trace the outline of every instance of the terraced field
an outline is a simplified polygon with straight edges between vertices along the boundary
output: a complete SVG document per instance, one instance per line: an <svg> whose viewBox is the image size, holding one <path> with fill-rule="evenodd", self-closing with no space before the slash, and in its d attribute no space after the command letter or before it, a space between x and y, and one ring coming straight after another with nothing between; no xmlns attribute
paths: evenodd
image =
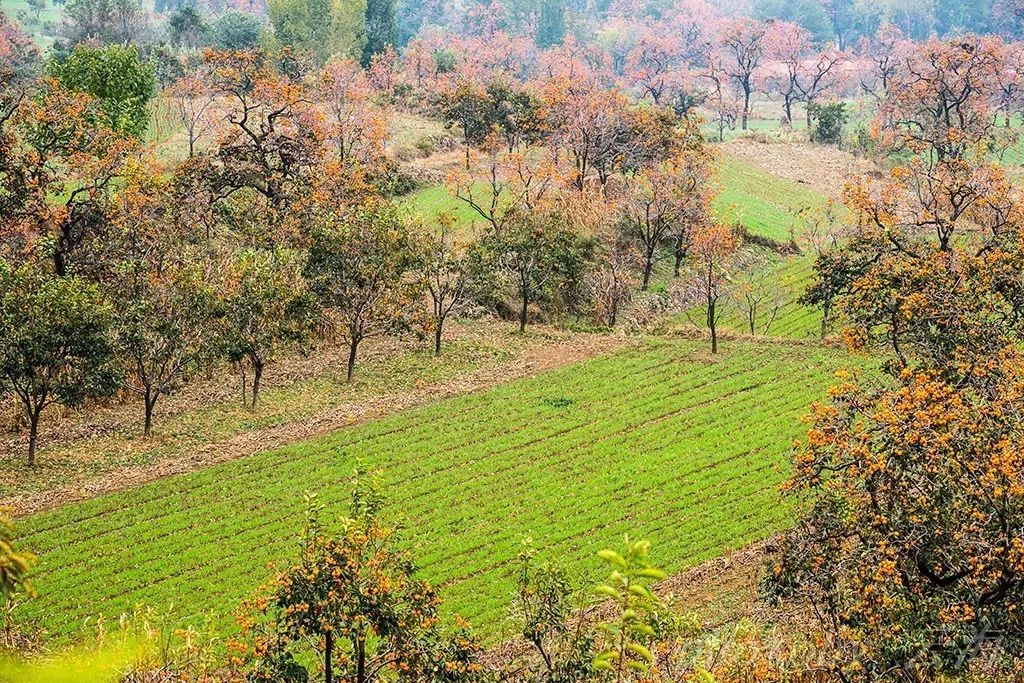
<svg viewBox="0 0 1024 683"><path fill-rule="evenodd" d="M629 534L653 540L659 562L672 572L761 538L784 525L789 514L776 489L787 473L788 443L802 431L798 418L825 389L843 358L828 349L728 342L719 356L711 357L701 342L647 339L637 347L485 392L448 400L303 443L21 520L26 544L42 556L35 580L41 597L23 605L20 618L37 621L59 640L71 638L87 618L101 614L112 617L142 602L157 608L173 601L194 621L209 610L221 631L232 631L232 610L268 575L267 562L285 562L296 551L305 491L316 490L335 518L344 515L348 478L357 460L378 469L389 497L388 516L404 523L403 537L430 580L440 585L448 607L485 626L485 634L494 639L510 600L510 566L528 536L541 548L557 547L557 559L594 575L594 553Z"/></svg>
<svg viewBox="0 0 1024 683"><path fill-rule="evenodd" d="M813 273L814 258L812 254L804 254L799 256L783 258L770 266L769 281L777 283L781 286L783 302L774 321L769 330L769 336L803 340L820 338L821 308L802 305L798 301L810 283ZM748 323L742 311L733 303L729 302L720 323L721 328L741 333L749 333ZM759 329L758 334L763 332Z"/></svg>
<svg viewBox="0 0 1024 683"><path fill-rule="evenodd" d="M752 233L781 241L789 241L791 228L799 235L804 223L797 216L799 211L824 205L826 200L822 195L804 186L770 174L742 160L723 154L718 179L722 190L713 203L713 207L719 219L742 224Z"/></svg>

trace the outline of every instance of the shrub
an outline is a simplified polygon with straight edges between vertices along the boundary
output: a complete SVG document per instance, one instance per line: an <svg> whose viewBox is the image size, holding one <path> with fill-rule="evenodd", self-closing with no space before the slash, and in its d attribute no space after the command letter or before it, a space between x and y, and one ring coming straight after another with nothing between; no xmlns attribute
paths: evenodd
<svg viewBox="0 0 1024 683"><path fill-rule="evenodd" d="M811 141L823 144L839 144L842 139L843 127L849 118L846 109L846 104L842 102L833 102L825 104L810 103L808 106L809 114L815 122L810 132Z"/></svg>

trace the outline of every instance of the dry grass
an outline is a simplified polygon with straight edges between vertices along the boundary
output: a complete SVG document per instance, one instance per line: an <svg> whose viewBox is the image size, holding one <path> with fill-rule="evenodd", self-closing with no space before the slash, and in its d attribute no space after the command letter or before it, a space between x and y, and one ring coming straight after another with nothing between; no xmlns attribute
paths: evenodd
<svg viewBox="0 0 1024 683"><path fill-rule="evenodd" d="M725 142L722 147L729 155L757 167L765 172L804 186L828 197L838 198L849 178L854 175L871 172L873 168L868 161L856 157L835 147L804 142L792 142L784 144L768 144L756 141L747 136Z"/></svg>

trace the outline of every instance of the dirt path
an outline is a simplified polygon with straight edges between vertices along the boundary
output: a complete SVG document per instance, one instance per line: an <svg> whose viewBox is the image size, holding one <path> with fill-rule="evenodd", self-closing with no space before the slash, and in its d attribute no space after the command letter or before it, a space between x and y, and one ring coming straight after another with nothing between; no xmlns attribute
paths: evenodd
<svg viewBox="0 0 1024 683"><path fill-rule="evenodd" d="M142 465L118 468L93 478L35 493L0 499L0 508L8 508L15 517L22 516L139 485L165 477L194 471L214 464L233 460L323 435L399 411L454 396L483 390L617 350L636 341L619 335L574 334L557 338L539 338L528 343L513 360L481 368L452 379L345 403L307 418L275 426L250 430L192 450L188 455L164 459Z"/></svg>

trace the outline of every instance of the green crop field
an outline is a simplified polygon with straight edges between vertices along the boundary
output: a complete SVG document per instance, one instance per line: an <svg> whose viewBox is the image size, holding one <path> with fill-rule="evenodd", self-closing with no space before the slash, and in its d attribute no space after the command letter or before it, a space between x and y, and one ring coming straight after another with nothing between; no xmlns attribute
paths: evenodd
<svg viewBox="0 0 1024 683"><path fill-rule="evenodd" d="M558 559L596 578L595 551L620 544L625 534L652 539L659 563L672 572L771 534L785 524L790 513L776 490L788 471L789 443L803 431L799 418L821 394L845 357L822 347L727 342L719 356L712 357L701 342L650 338L627 350L483 392L451 399L307 442L29 517L20 522L26 546L40 553L40 563L34 577L40 596L19 608L20 618L38 623L59 641L72 638L88 617L113 617L141 603L158 609L173 601L190 621L209 611L218 629L231 632L233 609L268 576L267 562L286 562L296 551L305 491L317 491L332 525L345 513L349 477L358 461L378 470L388 496L387 517L404 525L403 537L428 578L440 586L447 606L476 621L493 640L510 603L512 564L527 536L542 550L557 545Z"/></svg>
<svg viewBox="0 0 1024 683"><path fill-rule="evenodd" d="M768 331L769 336L793 339L817 339L820 335L820 329L822 313L820 308L802 305L798 301L810 283L813 273L814 257L810 254L783 258L768 265L767 282L778 283L781 305L775 318ZM733 300L725 304L725 310L720 322L720 328L742 333L749 333L749 325L745 317L745 313ZM761 317L757 318L757 334L764 334L763 325L767 312L762 310ZM677 321L683 320L686 316L676 316Z"/></svg>
<svg viewBox="0 0 1024 683"><path fill-rule="evenodd" d="M798 235L802 228L802 222L798 216L798 211L823 206L826 200L821 194L788 180L777 177L739 159L723 154L718 178L722 192L714 199L713 208L720 219L743 224L750 232L781 241L788 241L791 227Z"/></svg>
<svg viewBox="0 0 1024 683"><path fill-rule="evenodd" d="M465 202L452 195L448 188L443 185L437 185L424 188L413 193L404 199L401 204L410 217L420 220L428 224L434 224L439 214L446 213L454 216L459 226L468 227L485 224L484 219Z"/></svg>

